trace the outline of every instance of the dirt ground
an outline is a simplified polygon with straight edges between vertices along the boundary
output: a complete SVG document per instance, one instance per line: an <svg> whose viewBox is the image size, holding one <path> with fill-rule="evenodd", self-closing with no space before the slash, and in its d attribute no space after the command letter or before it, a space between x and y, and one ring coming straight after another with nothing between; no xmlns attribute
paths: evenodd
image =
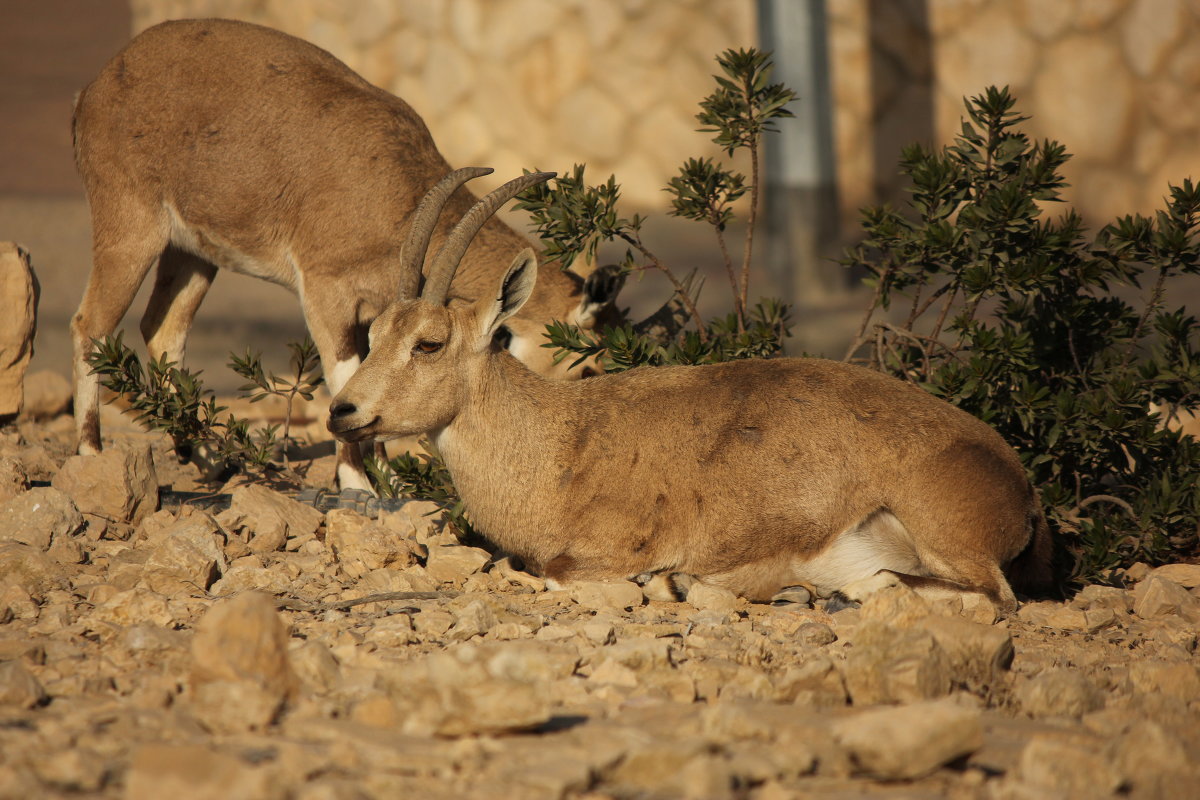
<svg viewBox="0 0 1200 800"><path fill-rule="evenodd" d="M214 514L191 508L154 511L157 488L198 491L192 468L177 464L162 437L144 433L107 406L103 423L112 440L99 467L70 457L71 419L24 422L0 431L0 476L8 499L0 518L0 797L251 798L859 798L1188 797L1200 783L1199 566L1139 567L1063 602L1027 602L1013 618L999 620L987 603L931 603L897 586L872 597L862 607L830 614L818 607L761 605L697 584L680 600L628 582L577 585L555 592L507 558L461 541L419 502L373 520L342 509L324 515L273 490L234 480L232 507ZM294 466L305 484L322 485L332 476L332 447L317 440ZM318 439L320 426L301 424L300 433Z"/></svg>

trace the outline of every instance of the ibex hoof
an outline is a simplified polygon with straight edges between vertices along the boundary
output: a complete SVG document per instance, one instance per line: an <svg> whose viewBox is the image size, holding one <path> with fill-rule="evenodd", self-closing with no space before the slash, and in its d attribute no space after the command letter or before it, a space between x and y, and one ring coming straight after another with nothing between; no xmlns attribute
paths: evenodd
<svg viewBox="0 0 1200 800"><path fill-rule="evenodd" d="M809 587L802 585L794 585L783 588L772 597L771 602L772 606L779 606L800 605L811 606L815 595L813 591Z"/></svg>
<svg viewBox="0 0 1200 800"><path fill-rule="evenodd" d="M828 613L832 614L847 609L851 609L860 607L860 603L851 599L840 591L836 591L824 602L824 610Z"/></svg>

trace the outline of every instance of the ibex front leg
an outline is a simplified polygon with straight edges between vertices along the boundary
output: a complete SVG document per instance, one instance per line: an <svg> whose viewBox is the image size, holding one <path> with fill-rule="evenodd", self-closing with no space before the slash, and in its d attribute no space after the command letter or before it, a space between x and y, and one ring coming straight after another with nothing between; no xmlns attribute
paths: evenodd
<svg viewBox="0 0 1200 800"><path fill-rule="evenodd" d="M330 301L332 294L324 295L319 305L309 301L309 297L317 293L315 286L306 286L302 296L302 303L308 328L320 355L325 381L331 396L336 396L358 368L365 355L360 349L355 308L341 308ZM338 443L336 476L339 488L372 490L366 474L362 452L357 444ZM337 286L326 286L328 292L338 292Z"/></svg>

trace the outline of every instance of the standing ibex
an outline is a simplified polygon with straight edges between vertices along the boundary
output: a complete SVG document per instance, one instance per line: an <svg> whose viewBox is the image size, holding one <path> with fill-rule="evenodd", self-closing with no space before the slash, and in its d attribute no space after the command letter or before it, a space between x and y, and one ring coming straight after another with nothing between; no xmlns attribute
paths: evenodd
<svg viewBox="0 0 1200 800"><path fill-rule="evenodd" d="M432 262L424 293L418 299L399 299L373 322L371 354L331 404L329 428L344 442L431 433L474 524L491 540L557 582L678 571L759 600L791 585L808 584L827 594L886 570L919 587L977 591L1010 611L1016 604L1003 570L1020 557L1021 568L1040 573L1048 558L1047 528L1037 498L1016 455L986 423L912 386L869 369L818 359L746 360L707 366L642 368L576 383L549 382L492 345L493 332L528 301L538 277L531 249L518 254L494 293L468 307L445 307L446 289L473 236L503 202L552 173L534 173L510 182L483 199L458 225Z"/></svg>
<svg viewBox="0 0 1200 800"><path fill-rule="evenodd" d="M425 192L449 169L419 115L403 101L367 82L330 54L301 40L264 27L222 19L167 22L143 32L119 52L77 99L73 124L77 163L91 203L94 267L72 327L75 355L75 408L79 453L99 451L98 382L84 362L92 340L114 331L148 272L157 264L154 287L141 326L150 353L181 361L190 324L219 267L268 280L297 292L332 394L338 392L365 354L365 327L401 292L414 297L420 284L421 253L402 251L399 234ZM595 273L586 280L543 263L536 296L508 326L513 352L540 372L566 373L540 345L545 324L555 319L587 325L620 287L609 273ZM468 301L486 296L515 254L529 246L525 237L492 219L466 254L450 295ZM343 487L366 488L357 449L342 447L337 475ZM466 212L475 198L463 190L445 200L455 218ZM435 244L444 239L453 219L430 231Z"/></svg>

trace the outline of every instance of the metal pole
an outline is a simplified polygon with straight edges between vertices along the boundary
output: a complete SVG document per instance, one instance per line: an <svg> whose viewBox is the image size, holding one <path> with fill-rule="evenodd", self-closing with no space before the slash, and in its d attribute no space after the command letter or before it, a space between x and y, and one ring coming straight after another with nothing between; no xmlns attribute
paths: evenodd
<svg viewBox="0 0 1200 800"><path fill-rule="evenodd" d="M848 285L842 268L831 260L837 256L838 222L832 111L825 0L758 0L758 28L762 49L774 51L774 77L797 92L799 99L790 106L797 119L781 121L778 132L765 136L765 267L770 280L782 297L794 303L797 310L843 295Z"/></svg>

